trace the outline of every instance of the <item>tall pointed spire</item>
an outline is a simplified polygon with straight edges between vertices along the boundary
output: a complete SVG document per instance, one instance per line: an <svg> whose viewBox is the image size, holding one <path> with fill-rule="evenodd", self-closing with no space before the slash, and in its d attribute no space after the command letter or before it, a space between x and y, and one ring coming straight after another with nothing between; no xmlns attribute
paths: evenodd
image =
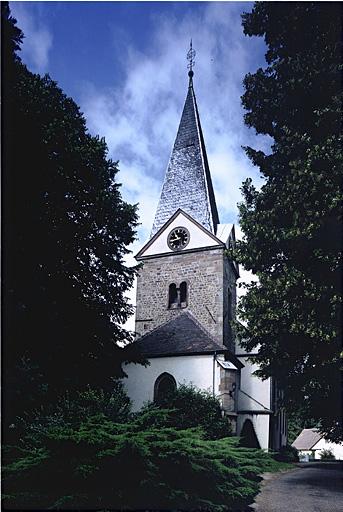
<svg viewBox="0 0 343 512"><path fill-rule="evenodd" d="M212 184L207 157L193 85L193 72L195 52L192 47L192 41L187 55L189 74L189 87L176 138L166 173L159 202L156 213L151 235L155 234L174 213L179 207L214 234L219 223L219 219Z"/></svg>

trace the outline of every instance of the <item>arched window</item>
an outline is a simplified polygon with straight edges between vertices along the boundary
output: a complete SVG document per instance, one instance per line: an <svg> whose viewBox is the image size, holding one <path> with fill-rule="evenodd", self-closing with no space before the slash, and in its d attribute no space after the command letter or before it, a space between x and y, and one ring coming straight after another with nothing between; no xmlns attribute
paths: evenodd
<svg viewBox="0 0 343 512"><path fill-rule="evenodd" d="M173 283L169 285L169 292L168 307L170 308L174 308L178 307L178 295L177 288L175 283Z"/></svg>
<svg viewBox="0 0 343 512"><path fill-rule="evenodd" d="M240 441L239 445L244 447L251 448L256 448L260 449L260 446L252 421L248 419L244 422L240 435Z"/></svg>
<svg viewBox="0 0 343 512"><path fill-rule="evenodd" d="M183 308L187 307L188 298L187 293L187 284L184 280L178 288L175 283L169 285L168 308L173 309L179 308Z"/></svg>
<svg viewBox="0 0 343 512"><path fill-rule="evenodd" d="M168 373L163 373L156 379L154 387L154 402L160 403L176 390L177 386L174 377Z"/></svg>
<svg viewBox="0 0 343 512"><path fill-rule="evenodd" d="M187 305L187 284L186 282L182 282L180 285L180 306L182 307L186 307Z"/></svg>

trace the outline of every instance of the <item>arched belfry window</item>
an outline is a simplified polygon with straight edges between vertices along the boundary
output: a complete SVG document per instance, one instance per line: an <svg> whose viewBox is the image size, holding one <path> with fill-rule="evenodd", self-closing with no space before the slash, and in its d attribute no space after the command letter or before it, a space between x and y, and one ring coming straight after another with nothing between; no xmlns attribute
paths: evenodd
<svg viewBox="0 0 343 512"><path fill-rule="evenodd" d="M171 308L177 308L179 300L178 299L178 291L175 283L173 283L169 285L169 292L168 307Z"/></svg>
<svg viewBox="0 0 343 512"><path fill-rule="evenodd" d="M176 390L177 386L176 382L174 378L170 373L163 373L156 379L154 387L154 401L158 403L162 402L165 399Z"/></svg>
<svg viewBox="0 0 343 512"><path fill-rule="evenodd" d="M168 308L173 309L179 308L183 308L187 307L188 298L187 293L187 284L184 280L178 288L175 283L170 284L169 287L168 304Z"/></svg>
<svg viewBox="0 0 343 512"><path fill-rule="evenodd" d="M182 282L180 285L180 307L186 307L187 305L187 284L186 282Z"/></svg>

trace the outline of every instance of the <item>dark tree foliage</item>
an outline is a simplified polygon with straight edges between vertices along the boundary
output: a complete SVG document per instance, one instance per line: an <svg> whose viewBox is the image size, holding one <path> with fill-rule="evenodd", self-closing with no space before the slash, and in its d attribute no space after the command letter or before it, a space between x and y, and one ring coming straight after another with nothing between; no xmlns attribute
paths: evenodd
<svg viewBox="0 0 343 512"><path fill-rule="evenodd" d="M120 380L116 380L108 391L102 388L94 388L88 386L80 391L67 391L55 401L44 404L34 410L24 414L18 418L16 423L12 428L11 437L10 442L18 442L26 436L36 436L45 431L51 427L72 427L86 421L89 417L96 416L100 416L107 420L113 421L117 423L125 423L129 421L132 415L131 410L132 405L130 399L124 391L123 382Z"/></svg>
<svg viewBox="0 0 343 512"><path fill-rule="evenodd" d="M184 429L201 427L206 438L214 440L232 435L232 431L228 419L222 416L221 408L219 400L208 392L200 390L192 386L180 385L176 390L159 400L159 404L153 403L146 404L136 416L136 422L141 422L142 428L149 428L157 423L160 426Z"/></svg>
<svg viewBox="0 0 343 512"><path fill-rule="evenodd" d="M322 2L256 2L251 13L243 14L244 33L249 36L263 36L267 45L266 67L244 77L245 92L242 99L246 111L245 122L257 132L274 138L270 154L247 147L245 152L259 169L266 182L258 192L248 179L243 185L244 202L240 206L240 221L245 237L239 247L238 256L242 264L258 276L260 282L250 285L240 308L240 314L247 324L249 336L244 345L249 350L260 345L261 377L276 376L285 391L285 401L290 411L301 409L304 418L313 418L331 440L342 438L340 358L342 326L341 306L342 302L342 204L341 55L341 4Z"/></svg>
<svg viewBox="0 0 343 512"><path fill-rule="evenodd" d="M108 386L112 377L121 375L121 362L131 355L117 344L131 339L121 325L132 311L124 294L132 285L135 269L126 267L122 258L128 253L127 247L134 239L137 222L136 206L129 205L122 200L116 178L117 164L108 159L105 141L88 134L84 117L72 99L68 98L50 77L33 74L23 65L17 55L23 35L10 15L8 5L2 2L3 128L4 282L5 298L4 321L4 363L7 395L5 405L7 419L42 399L38 392L45 392L47 400L67 389L82 389L85 385Z"/></svg>

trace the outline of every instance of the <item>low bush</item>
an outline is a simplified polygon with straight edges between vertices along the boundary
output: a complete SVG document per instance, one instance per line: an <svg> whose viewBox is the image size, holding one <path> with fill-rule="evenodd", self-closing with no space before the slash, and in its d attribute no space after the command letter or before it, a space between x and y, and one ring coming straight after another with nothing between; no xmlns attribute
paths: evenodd
<svg viewBox="0 0 343 512"><path fill-rule="evenodd" d="M201 427L207 439L219 439L231 435L231 429L227 418L223 417L219 401L208 392L199 390L193 386L180 385L177 389L164 398L160 399L159 404L149 403L137 414L136 421L141 421L145 427L156 425L156 420L160 426L165 426L183 429ZM159 412L164 409L164 413Z"/></svg>
<svg viewBox="0 0 343 512"><path fill-rule="evenodd" d="M276 461L283 462L288 462L290 463L295 462L299 462L299 458L298 451L296 448L289 445L285 445L287 446L281 447L280 451L274 454L274 458Z"/></svg>
<svg viewBox="0 0 343 512"><path fill-rule="evenodd" d="M250 503L257 492L260 472L274 470L280 466L264 451L237 447L237 438L224 438L217 440L208 440L201 429L177 430L171 427L153 427L142 431L140 421L127 424L114 423L100 414L79 422L79 426L50 426L34 436L27 436L21 446L6 449L7 462L3 469L4 481L4 508L27 509L77 509L172 510L206 510L217 512L239 509Z"/></svg>
<svg viewBox="0 0 343 512"><path fill-rule="evenodd" d="M322 460L325 461L335 460L335 457L333 451L330 449L324 449L319 453L321 461Z"/></svg>

